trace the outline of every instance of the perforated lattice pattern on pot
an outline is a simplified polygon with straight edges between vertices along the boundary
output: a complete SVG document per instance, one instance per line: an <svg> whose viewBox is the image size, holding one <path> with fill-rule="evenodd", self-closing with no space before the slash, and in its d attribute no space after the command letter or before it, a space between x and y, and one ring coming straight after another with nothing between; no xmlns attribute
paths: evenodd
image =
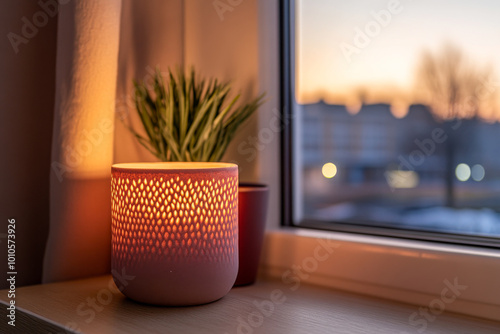
<svg viewBox="0 0 500 334"><path fill-rule="evenodd" d="M214 173L182 173L178 175L172 175L167 172L137 172L113 170L112 177L112 237L113 267L118 268L130 264L145 261L167 259L170 263L190 261L194 263L198 261L203 263L234 262L237 247L237 198L238 184L237 173L222 171Z"/></svg>

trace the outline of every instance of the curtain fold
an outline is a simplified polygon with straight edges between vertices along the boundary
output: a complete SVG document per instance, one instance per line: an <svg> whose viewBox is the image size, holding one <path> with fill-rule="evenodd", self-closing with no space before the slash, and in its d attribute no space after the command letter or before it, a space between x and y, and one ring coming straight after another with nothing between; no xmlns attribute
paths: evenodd
<svg viewBox="0 0 500 334"><path fill-rule="evenodd" d="M121 6L121 0L76 0L60 3L59 8L57 48L56 89L52 147L52 158L50 176L50 226L44 261L43 282L52 282L109 273L110 262L110 168L113 158L114 115Z"/></svg>

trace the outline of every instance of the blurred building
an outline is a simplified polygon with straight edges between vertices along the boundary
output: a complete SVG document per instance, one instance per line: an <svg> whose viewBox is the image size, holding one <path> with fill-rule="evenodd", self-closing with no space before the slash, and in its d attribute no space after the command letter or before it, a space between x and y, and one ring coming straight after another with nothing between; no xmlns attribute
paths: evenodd
<svg viewBox="0 0 500 334"><path fill-rule="evenodd" d="M387 170L412 170L418 173L420 182L442 182L444 173L448 173L446 159L453 158L453 164L466 163L470 165L480 164L485 168L487 177L500 179L500 146L497 139L500 133L500 123L487 123L477 118L470 119L443 121L436 119L425 105L411 105L406 116L399 119L394 117L389 104L378 104L364 105L357 114L350 114L344 105L329 105L322 101L314 104L303 105L301 122L303 165L306 171L320 168L325 162L333 162L340 171L339 177L343 182L351 184L364 183L387 183L385 175Z"/></svg>

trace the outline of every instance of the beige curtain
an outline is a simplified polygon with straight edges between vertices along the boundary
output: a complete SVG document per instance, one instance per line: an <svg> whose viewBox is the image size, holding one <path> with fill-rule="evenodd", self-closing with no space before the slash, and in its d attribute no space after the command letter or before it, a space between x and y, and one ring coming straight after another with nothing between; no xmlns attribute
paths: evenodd
<svg viewBox="0 0 500 334"><path fill-rule="evenodd" d="M49 282L102 274L109 271L110 207L109 203L110 193L110 167L113 158L114 102L115 98L121 5L121 0L72 1L59 6L56 77L56 94L52 146L52 158L50 176L50 226L44 262L43 281Z"/></svg>

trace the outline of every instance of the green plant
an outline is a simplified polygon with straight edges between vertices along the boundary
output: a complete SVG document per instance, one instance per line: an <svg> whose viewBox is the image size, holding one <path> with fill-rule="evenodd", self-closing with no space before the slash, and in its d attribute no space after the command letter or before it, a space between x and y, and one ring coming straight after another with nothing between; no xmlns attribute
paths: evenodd
<svg viewBox="0 0 500 334"><path fill-rule="evenodd" d="M159 70L155 72L151 89L143 82L134 82L135 92L135 106L147 136L143 137L133 129L128 127L141 144L159 159L163 161L220 161L237 130L257 109L263 102L264 93L250 102L233 109L240 96L238 95L226 104L230 87L229 83L221 83L214 79L205 80L196 78L194 68L187 75L179 69L176 74L169 70L167 86L164 83L164 79Z"/></svg>

